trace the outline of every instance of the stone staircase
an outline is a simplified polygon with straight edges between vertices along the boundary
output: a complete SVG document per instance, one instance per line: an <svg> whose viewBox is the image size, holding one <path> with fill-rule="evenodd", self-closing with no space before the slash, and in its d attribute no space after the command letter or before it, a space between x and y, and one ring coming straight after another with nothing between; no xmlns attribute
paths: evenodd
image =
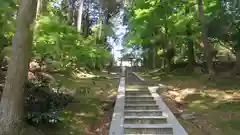
<svg viewBox="0 0 240 135"><path fill-rule="evenodd" d="M111 125L109 135L189 135L180 124L170 110L166 105L162 99L156 92L157 87L149 87L145 89L125 89L125 82L120 82L120 86L122 83L122 89L120 88L116 103ZM125 81L124 79L120 81Z"/></svg>

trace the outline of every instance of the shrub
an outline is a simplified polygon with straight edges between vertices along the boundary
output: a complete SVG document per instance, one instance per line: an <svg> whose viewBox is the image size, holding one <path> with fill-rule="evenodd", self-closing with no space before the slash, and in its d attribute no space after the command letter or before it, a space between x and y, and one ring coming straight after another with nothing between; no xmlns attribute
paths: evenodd
<svg viewBox="0 0 240 135"><path fill-rule="evenodd" d="M46 125L50 124L54 124L58 123L62 121L61 114L63 109L68 103L72 101L72 96L63 93L56 89L52 88L46 83L29 81L27 84L26 88L25 97L25 102L24 106L25 110L25 118L28 123L32 125L37 125L46 124Z"/></svg>

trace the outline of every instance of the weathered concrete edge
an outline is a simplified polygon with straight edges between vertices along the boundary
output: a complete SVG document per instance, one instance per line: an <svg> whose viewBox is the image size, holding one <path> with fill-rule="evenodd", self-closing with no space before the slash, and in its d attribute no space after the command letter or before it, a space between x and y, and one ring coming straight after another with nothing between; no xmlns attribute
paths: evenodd
<svg viewBox="0 0 240 135"><path fill-rule="evenodd" d="M160 107L164 114L165 112L167 115L167 120L169 124L172 124L174 135L188 135L188 134L184 128L182 126L177 119L173 114L169 108L167 106L162 98L156 91L159 87L158 86L156 87L148 87L148 88L150 91L152 95L156 101L157 105Z"/></svg>
<svg viewBox="0 0 240 135"><path fill-rule="evenodd" d="M144 81L146 80L137 74L138 73L132 72L139 80Z"/></svg>
<svg viewBox="0 0 240 135"><path fill-rule="evenodd" d="M109 133L109 135L123 135L124 133L124 112L125 96L125 77L121 77L118 90L117 96L116 100L113 114L111 123Z"/></svg>

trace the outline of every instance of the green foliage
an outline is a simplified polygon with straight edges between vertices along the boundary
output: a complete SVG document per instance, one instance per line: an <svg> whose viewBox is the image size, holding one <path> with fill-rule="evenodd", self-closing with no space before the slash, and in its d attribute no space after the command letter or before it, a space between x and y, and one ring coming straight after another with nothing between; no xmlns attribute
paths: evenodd
<svg viewBox="0 0 240 135"><path fill-rule="evenodd" d="M44 83L41 81L29 81L26 86L25 98L25 102L24 106L26 111L25 116L27 122L32 125L51 124L55 124L60 122L63 120L61 114L62 114L62 110L68 103L72 101L72 97L57 90L54 90L57 88L51 88L48 84Z"/></svg>
<svg viewBox="0 0 240 135"><path fill-rule="evenodd" d="M14 24L14 19L17 13L12 11L17 9L17 5L16 5L15 1L11 0L6 1L4 0L0 0L1 5L0 8L0 14L1 12L0 19L0 51L2 51L5 46L11 45L11 41L13 36L14 29L15 31Z"/></svg>
<svg viewBox="0 0 240 135"><path fill-rule="evenodd" d="M81 67L86 67L90 69L100 69L105 67L109 63L112 58L112 56L108 50L107 52L108 43L104 41L99 43L97 38L94 32L86 37L81 36L77 30L74 26L70 26L67 22L67 5L64 6L59 3L60 1L53 0L43 4L47 7L47 12L38 16L34 36L34 45L32 53L34 57L39 58L49 64L49 63L55 68L64 70L68 68L74 69ZM17 13L18 1L12 0L4 1L6 0L0 0L1 5L0 10L1 15L0 16L0 53L3 55L10 55L11 49L7 46L11 45L12 38L15 31L15 24ZM105 37L113 35L112 26L109 22L109 24L103 24L101 30L103 34L100 40L104 40ZM113 3L107 3L111 5L115 5L118 3Z"/></svg>
<svg viewBox="0 0 240 135"><path fill-rule="evenodd" d="M76 29L77 28L72 27L61 21L60 21L58 17L50 16L42 16L39 20L37 24L37 28L35 40L36 43L34 47L34 53L35 55L45 59L49 58L55 61L59 61L61 68L76 68L76 66L80 66L87 67L92 69L101 68L105 66L109 61L111 57L110 53L106 50L105 45L96 45L96 41L95 37L90 36L86 38L81 37Z"/></svg>
<svg viewBox="0 0 240 135"><path fill-rule="evenodd" d="M188 50L193 50L196 55L201 55L204 53L202 44L203 42L202 33L202 29L199 17L198 1L194 0L166 0L162 1L158 0L149 0L145 1L134 1L135 4L128 4L125 8L125 14L124 18L125 24L128 24L128 30L125 36L124 45L128 47L132 48L137 45L142 49L142 57L149 59L153 59L153 57L149 57L153 49L156 48L156 53L162 51L168 50L170 48L175 48L176 54L176 61L185 61L186 57L190 57ZM239 3L236 3L236 1L219 1L203 0L204 16L204 20L203 24L205 24L207 28L207 35L209 39L211 45L215 48L220 48L219 46L225 45L224 47L232 48L236 48L239 43L234 44L234 42L238 42L237 38L233 38L238 36L239 21L236 20L239 16ZM189 43L193 43L192 49L190 48ZM163 56L158 54L158 58L159 57ZM129 3L134 2L132 1L128 1Z"/></svg>

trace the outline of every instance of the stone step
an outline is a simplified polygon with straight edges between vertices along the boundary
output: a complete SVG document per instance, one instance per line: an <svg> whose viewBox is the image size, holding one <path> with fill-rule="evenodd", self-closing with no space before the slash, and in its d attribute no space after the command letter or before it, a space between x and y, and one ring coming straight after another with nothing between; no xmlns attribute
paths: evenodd
<svg viewBox="0 0 240 135"><path fill-rule="evenodd" d="M132 92L136 92L134 91L139 92L151 92L147 89L126 89L125 92L131 91Z"/></svg>
<svg viewBox="0 0 240 135"><path fill-rule="evenodd" d="M123 134L126 135L174 135L172 134Z"/></svg>
<svg viewBox="0 0 240 135"><path fill-rule="evenodd" d="M150 96L146 97L142 97L130 96L126 96L125 99L125 101L145 101L154 100L154 98Z"/></svg>
<svg viewBox="0 0 240 135"><path fill-rule="evenodd" d="M124 119L165 119L168 117L162 116L125 116Z"/></svg>
<svg viewBox="0 0 240 135"><path fill-rule="evenodd" d="M151 93L125 93L126 96L136 96L140 97L145 96L151 96Z"/></svg>
<svg viewBox="0 0 240 135"><path fill-rule="evenodd" d="M149 91L125 91L126 94L131 93L147 93L147 94L151 92Z"/></svg>
<svg viewBox="0 0 240 135"><path fill-rule="evenodd" d="M159 105L153 104L125 104L125 106L157 106Z"/></svg>
<svg viewBox="0 0 240 135"><path fill-rule="evenodd" d="M152 100L140 101L142 100L129 100L124 102L126 103L124 104L156 104L156 101Z"/></svg>
<svg viewBox="0 0 240 135"><path fill-rule="evenodd" d="M151 95L142 95L134 96L128 95L130 96L127 95L124 97L129 98L150 98L148 97L153 98Z"/></svg>
<svg viewBox="0 0 240 135"><path fill-rule="evenodd" d="M145 92L145 91L149 92L149 90L147 89L127 89L124 91L132 91Z"/></svg>
<svg viewBox="0 0 240 135"><path fill-rule="evenodd" d="M162 116L162 111L160 110L125 110L124 113L125 116Z"/></svg>
<svg viewBox="0 0 240 135"><path fill-rule="evenodd" d="M134 135L143 134L173 134L173 132L172 125L170 124L124 124L124 134L136 134Z"/></svg>
<svg viewBox="0 0 240 135"><path fill-rule="evenodd" d="M160 109L158 105L154 104L138 104L140 105L136 104L125 104L125 110L155 110Z"/></svg>
<svg viewBox="0 0 240 135"><path fill-rule="evenodd" d="M160 124L167 123L167 118L163 116L125 116L124 119L124 124Z"/></svg>
<svg viewBox="0 0 240 135"><path fill-rule="evenodd" d="M140 101L157 101L153 99L155 98L151 97L145 97L147 98L143 97L129 97L131 98L124 101L137 101L135 102Z"/></svg>
<svg viewBox="0 0 240 135"><path fill-rule="evenodd" d="M131 92L129 93L125 93L126 96L151 96L151 93L147 93L146 91L146 93L140 92Z"/></svg>
<svg viewBox="0 0 240 135"><path fill-rule="evenodd" d="M125 110L125 112L163 112L159 109L155 110Z"/></svg>

